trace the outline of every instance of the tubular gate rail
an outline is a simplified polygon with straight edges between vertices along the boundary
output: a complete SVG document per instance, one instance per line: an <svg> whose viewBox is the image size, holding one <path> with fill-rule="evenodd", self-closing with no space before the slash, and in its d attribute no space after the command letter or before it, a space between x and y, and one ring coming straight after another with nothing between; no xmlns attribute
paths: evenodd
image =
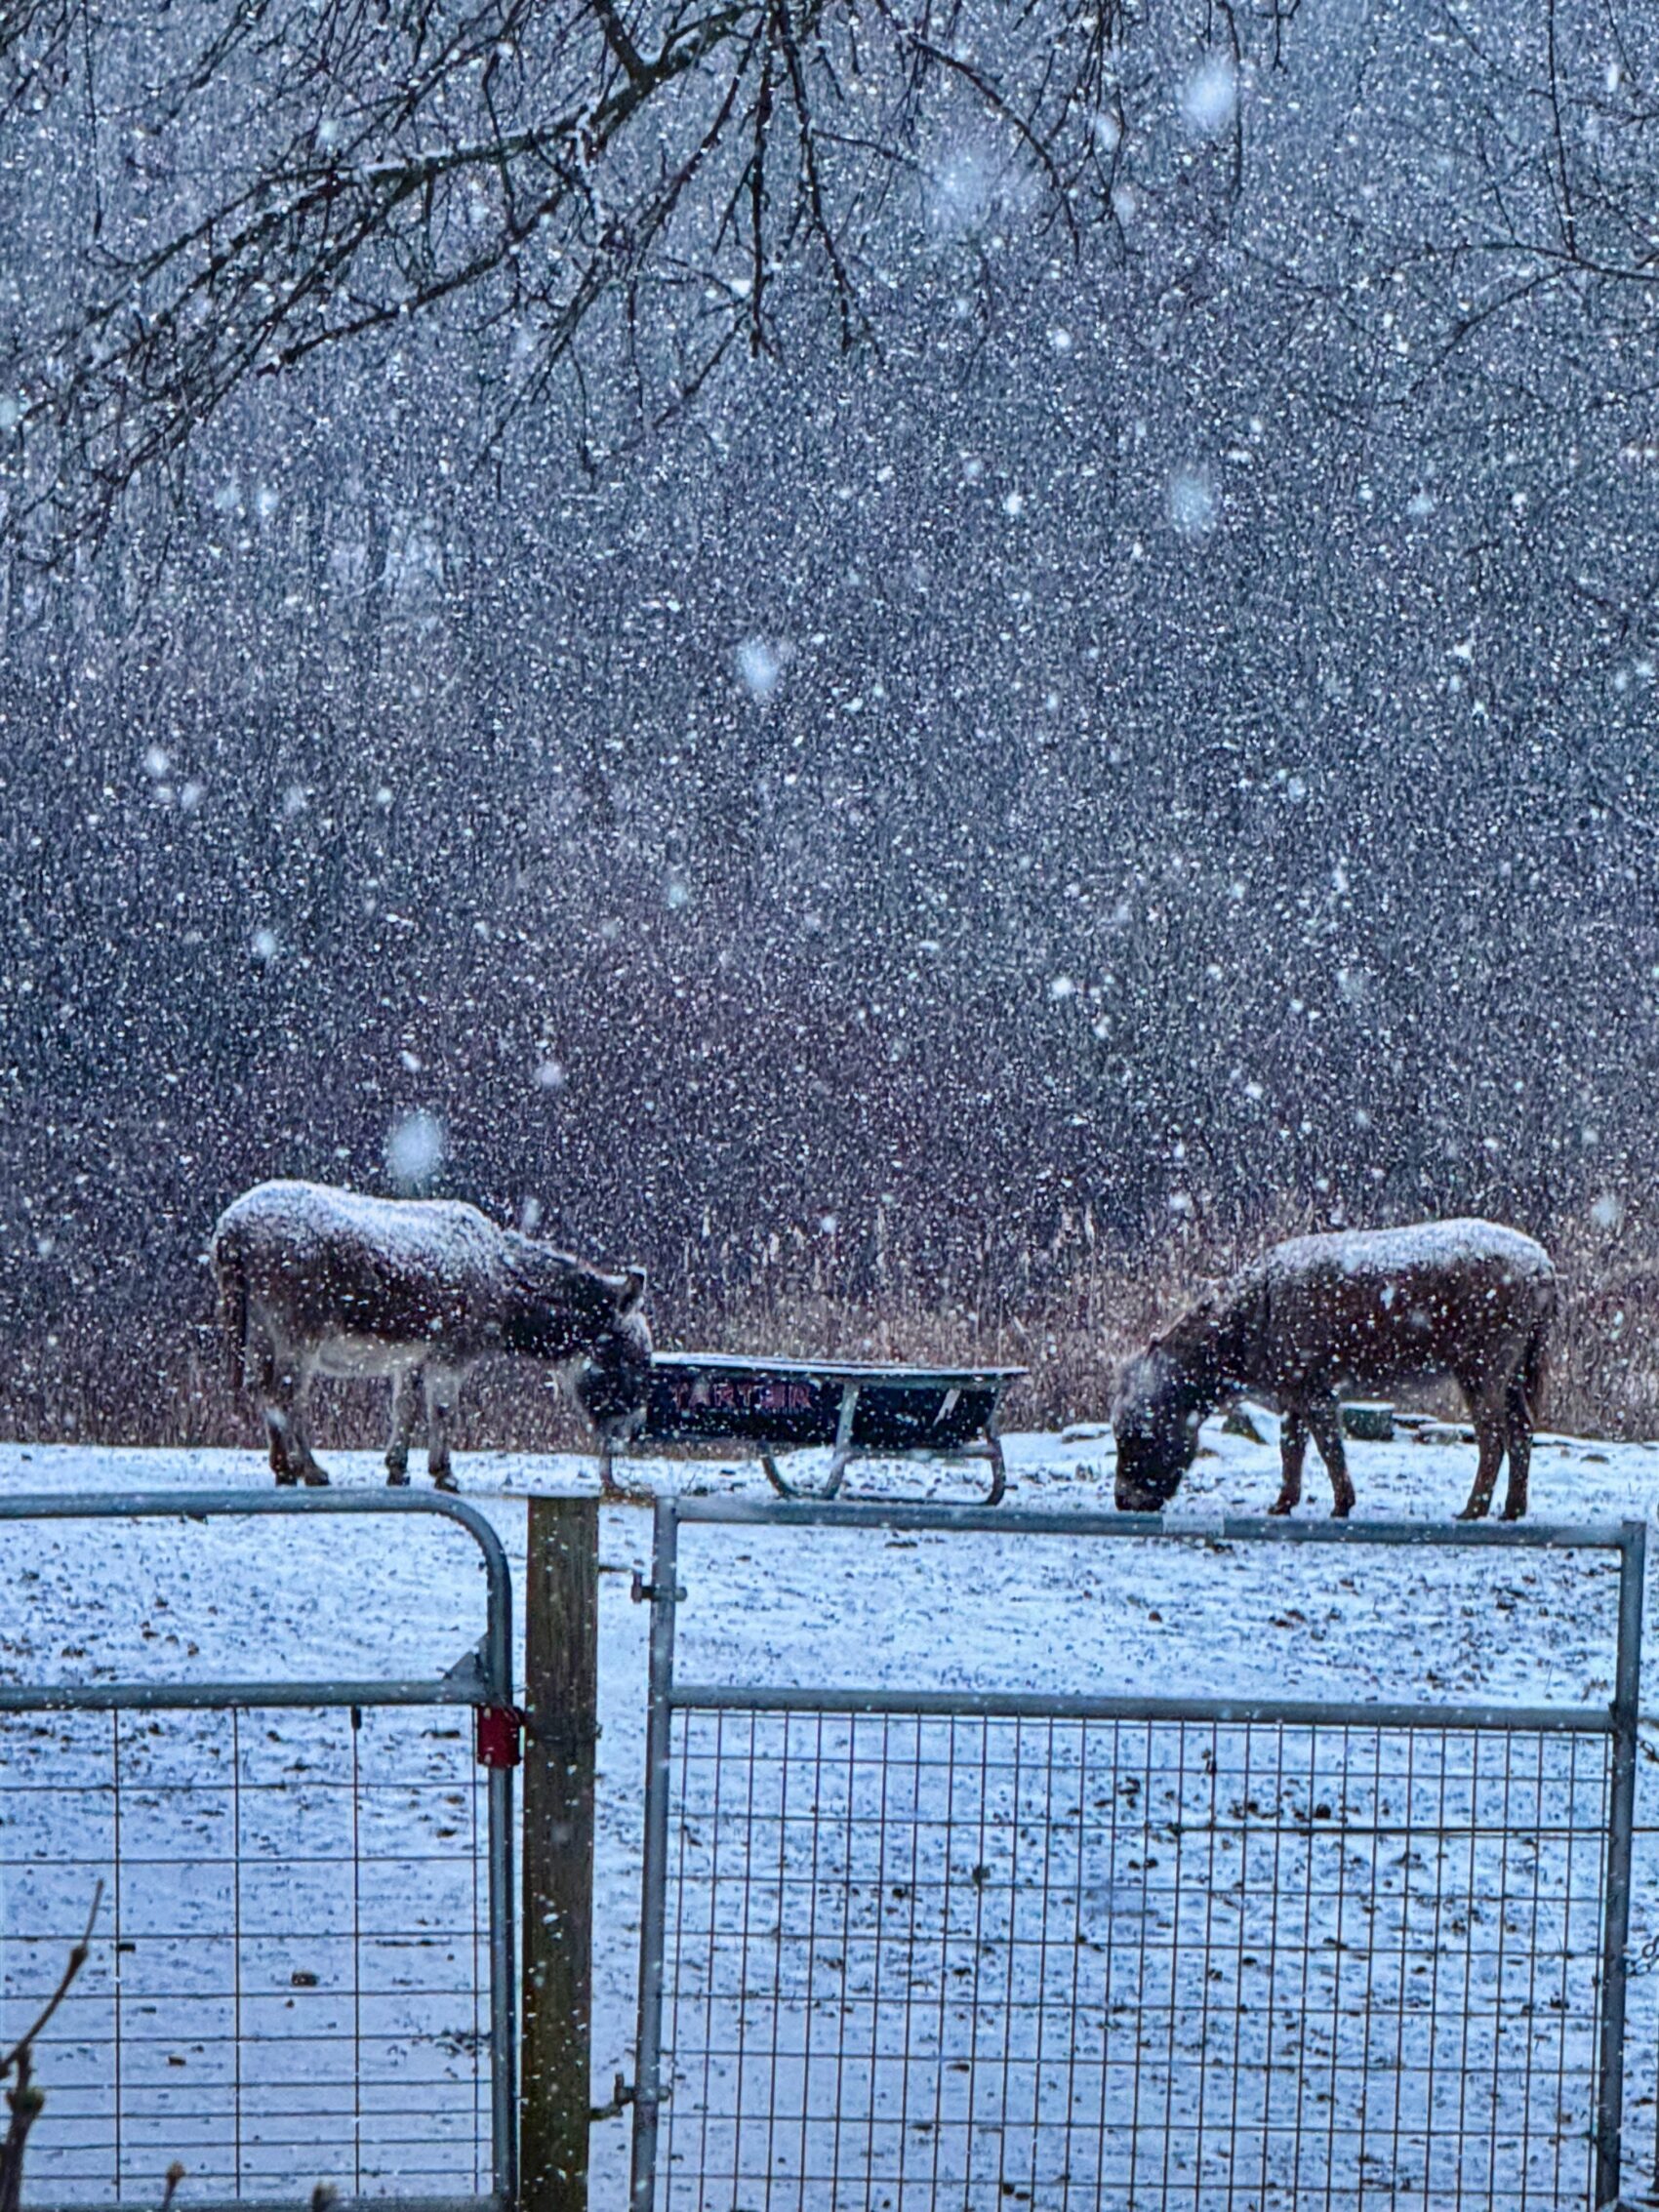
<svg viewBox="0 0 1659 2212"><path fill-rule="evenodd" d="M1207 1528L1146 1517L662 1499L656 1516L633 2205L636 2212L860 2212L1028 2205L1048 2212L1312 2212L1312 2206L1581 2206L1617 2200L1644 1535L1642 1525L1506 1527L1227 1519ZM1611 1705L1598 1708L825 1689L682 1683L674 1668L677 1534L691 1522L845 1529L991 1531L1085 1543L1220 1538L1231 1544L1408 1545L1609 1551L1618 1565L1618 1658Z"/></svg>
<svg viewBox="0 0 1659 2212"><path fill-rule="evenodd" d="M445 2207L510 2206L515 2195L512 1830L511 1595L505 1554L490 1522L468 1506L441 1496L341 1492L297 1495L231 1492L24 1497L0 1501L0 1522L423 1514L458 1523L480 1548L486 1576L486 1626L478 1646L440 1679L196 1681L177 1678L0 1685L0 2047L53 1987L99 1881L103 1891L88 1964L37 2050L49 2122L30 2142L25 2203L158 2202L163 2169L181 2160L191 2205L305 2198L320 2180L350 2196L396 2196Z"/></svg>

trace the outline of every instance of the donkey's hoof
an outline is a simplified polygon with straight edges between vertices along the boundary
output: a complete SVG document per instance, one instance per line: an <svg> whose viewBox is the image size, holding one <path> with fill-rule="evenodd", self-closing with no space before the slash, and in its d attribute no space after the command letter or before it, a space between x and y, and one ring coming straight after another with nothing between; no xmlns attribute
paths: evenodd
<svg viewBox="0 0 1659 2212"><path fill-rule="evenodd" d="M408 1487L410 1480L407 1469L389 1469L386 1478L388 1487Z"/></svg>
<svg viewBox="0 0 1659 2212"><path fill-rule="evenodd" d="M307 1487L325 1487L330 1486L330 1478L326 1472L320 1468L305 1472L303 1479Z"/></svg>
<svg viewBox="0 0 1659 2212"><path fill-rule="evenodd" d="M453 1474L446 1470L433 1476L433 1486L435 1490L451 1494L457 1494L459 1486Z"/></svg>

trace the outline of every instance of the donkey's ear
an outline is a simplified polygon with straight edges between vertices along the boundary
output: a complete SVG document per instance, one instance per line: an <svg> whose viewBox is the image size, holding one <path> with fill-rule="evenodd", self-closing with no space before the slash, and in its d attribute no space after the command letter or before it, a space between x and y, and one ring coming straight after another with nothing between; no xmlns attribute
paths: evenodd
<svg viewBox="0 0 1659 2212"><path fill-rule="evenodd" d="M626 1270L617 1298L618 1312L625 1315L635 1311L642 1303L647 1284L647 1273L642 1267L630 1267Z"/></svg>

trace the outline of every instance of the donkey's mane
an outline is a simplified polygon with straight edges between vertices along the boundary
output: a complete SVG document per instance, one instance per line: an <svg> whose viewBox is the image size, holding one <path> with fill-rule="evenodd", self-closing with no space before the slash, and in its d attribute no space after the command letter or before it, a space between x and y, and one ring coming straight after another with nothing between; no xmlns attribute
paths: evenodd
<svg viewBox="0 0 1659 2212"><path fill-rule="evenodd" d="M566 1251L542 1243L518 1230L505 1230L503 1249L504 1264L515 1287L526 1297L544 1301L551 1295L567 1297L575 1307L596 1307L615 1303L616 1284L603 1270Z"/></svg>
<svg viewBox="0 0 1659 2212"><path fill-rule="evenodd" d="M1208 1290L1153 1342L1152 1350L1164 1352L1167 1364L1178 1367L1189 1390L1219 1390L1226 1370L1230 1346L1237 1333L1241 1318L1240 1302L1231 1285L1227 1291Z"/></svg>
<svg viewBox="0 0 1659 2212"><path fill-rule="evenodd" d="M1176 1353L1187 1353L1202 1348L1213 1341L1217 1331L1219 1308L1214 1293L1207 1293L1193 1306L1177 1316L1163 1332L1153 1340L1154 1347Z"/></svg>

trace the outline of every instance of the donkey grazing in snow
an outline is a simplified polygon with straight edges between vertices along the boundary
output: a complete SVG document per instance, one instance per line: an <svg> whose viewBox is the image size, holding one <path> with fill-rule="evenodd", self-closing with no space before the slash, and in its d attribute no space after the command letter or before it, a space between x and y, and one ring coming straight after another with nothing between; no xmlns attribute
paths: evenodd
<svg viewBox="0 0 1659 2212"><path fill-rule="evenodd" d="M1190 1310L1125 1369L1112 1413L1117 1447L1115 1501L1120 1510L1159 1510L1173 1496L1195 1456L1199 1421L1224 1397L1251 1387L1271 1396L1281 1410L1281 1488L1271 1512L1288 1514L1300 1501L1303 1466L1310 1430L1331 1477L1334 1517L1347 1517L1356 1501L1343 1451L1338 1388L1376 1389L1416 1378L1449 1374L1459 1385L1470 1406L1478 1444L1477 1470L1462 1520L1486 1516L1505 1452L1510 1471L1503 1518L1523 1516L1547 1334L1558 1304L1556 1271L1542 1245L1511 1228L1478 1220L1456 1220L1391 1230L1312 1235L1281 1243Z"/></svg>
<svg viewBox="0 0 1659 2212"><path fill-rule="evenodd" d="M470 1205L450 1201L385 1200L302 1182L270 1182L252 1188L226 1209L216 1226L211 1248L233 1388L250 1382L262 1403L277 1483L327 1484L309 1442L305 1401L312 1377L386 1376L392 1381L392 1428L386 1460L390 1484L404 1485L419 1385L425 1393L428 1468L438 1488L454 1489L447 1425L468 1368L493 1350L514 1352L555 1364L603 1437L614 1438L631 1428L646 1401L653 1345L641 1307L646 1277L636 1268L616 1277L490 1221Z"/></svg>

